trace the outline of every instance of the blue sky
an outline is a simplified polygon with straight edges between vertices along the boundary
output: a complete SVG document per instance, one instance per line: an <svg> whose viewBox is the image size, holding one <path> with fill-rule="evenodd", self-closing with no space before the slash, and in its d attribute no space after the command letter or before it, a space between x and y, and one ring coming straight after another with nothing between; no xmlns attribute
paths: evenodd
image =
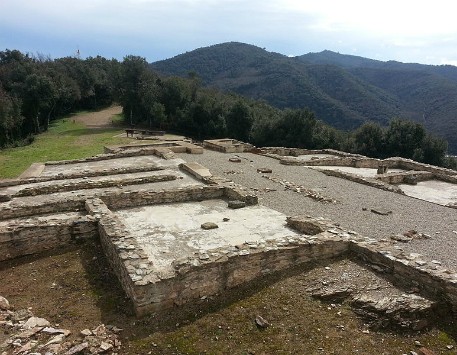
<svg viewBox="0 0 457 355"><path fill-rule="evenodd" d="M39 53L55 58L75 55L79 48L82 57L101 55L107 58L121 58L130 54L142 56L151 62L171 57L201 47L229 41L238 41L256 45L271 51L293 56L326 49L375 59L430 64L457 64L457 22L455 18L455 2L446 0L436 0L432 2L401 0L368 1L350 0L341 1L319 0L174 0L0 0L0 49L18 49L24 52Z"/></svg>

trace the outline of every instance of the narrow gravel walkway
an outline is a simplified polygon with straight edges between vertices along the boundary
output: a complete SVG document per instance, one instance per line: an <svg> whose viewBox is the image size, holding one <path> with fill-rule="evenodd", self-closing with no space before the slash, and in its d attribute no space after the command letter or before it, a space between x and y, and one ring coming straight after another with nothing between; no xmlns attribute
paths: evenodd
<svg viewBox="0 0 457 355"><path fill-rule="evenodd" d="M280 165L278 160L249 153L235 154L241 158L241 163L232 163L227 160L235 155L205 150L203 155L179 154L179 157L190 162L195 161L207 167L215 175L226 177L241 185L258 190L259 203L281 212L289 216L302 214L317 217L324 217L340 224L342 228L355 231L363 235L377 239L388 238L392 235L413 230L430 235L431 239L414 240L409 243L399 245L407 252L421 253L425 258L438 260L451 269L457 270L457 210L410 197L385 191L338 178L327 176L315 170L301 166L288 166ZM327 203L319 202L299 193L286 189L279 183L267 179L262 175L268 175L281 181L286 181L315 191L327 198L335 199L338 203ZM257 168L272 168L272 174L262 174L257 172ZM370 210L391 211L389 215L377 215Z"/></svg>

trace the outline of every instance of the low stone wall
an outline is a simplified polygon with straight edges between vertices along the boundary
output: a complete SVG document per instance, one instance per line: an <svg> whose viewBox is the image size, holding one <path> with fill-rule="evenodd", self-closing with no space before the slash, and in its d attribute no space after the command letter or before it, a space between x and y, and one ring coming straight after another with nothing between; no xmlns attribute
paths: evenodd
<svg viewBox="0 0 457 355"><path fill-rule="evenodd" d="M347 243L349 255L354 256L359 259L361 263L384 275L395 285L405 290L415 290L422 295L451 307L453 311L457 313L457 272L444 268L438 260L427 260L419 253L406 253L395 248L394 244L361 236L354 232L344 230L330 221L323 219L317 219L306 216L297 216L289 217L287 221L288 225L302 232L311 231L318 234L311 238L321 238L322 232L326 233L326 239L336 238L341 241Z"/></svg>
<svg viewBox="0 0 457 355"><path fill-rule="evenodd" d="M383 163L387 164L389 168L397 168L406 170L410 170L425 171L433 173L437 175L452 175L457 176L457 171L450 169L444 168L422 163L417 162L412 160L399 157L391 157L393 158L383 159Z"/></svg>
<svg viewBox="0 0 457 355"><path fill-rule="evenodd" d="M163 175L155 175L131 178L104 180L90 180L68 181L63 184L51 184L44 186L34 186L23 189L14 194L13 197L31 196L79 190L83 190L114 187L118 186L135 185L153 183L175 180L178 179L176 175L165 174Z"/></svg>
<svg viewBox="0 0 457 355"><path fill-rule="evenodd" d="M416 184L417 182L430 180L435 178L435 174L431 172L421 171L406 171L408 172L391 173L381 174L376 176L376 179L384 182L390 184Z"/></svg>
<svg viewBox="0 0 457 355"><path fill-rule="evenodd" d="M104 152L113 154L128 150L135 150L145 148L152 148L165 150L177 153L199 154L203 154L203 148L201 147L186 141L170 141L162 142L164 141L154 142L155 143L136 145L131 145L109 146L104 146Z"/></svg>
<svg viewBox="0 0 457 355"><path fill-rule="evenodd" d="M300 159L290 157L282 158L279 163L285 165L306 166L342 166L360 168L373 168L377 169L382 161L378 159L368 158L364 158L348 156L349 157L334 157L336 158L329 157L318 159L305 161Z"/></svg>
<svg viewBox="0 0 457 355"><path fill-rule="evenodd" d="M365 156L345 152L332 149L320 149L316 150L300 148L275 147L264 147L260 149L259 155L260 154L271 156L277 159L281 159L288 156L297 157L301 155L305 155L322 154L334 155L338 157L363 157Z"/></svg>
<svg viewBox="0 0 457 355"><path fill-rule="evenodd" d="M208 149L217 151L225 153L240 153L244 152L249 151L255 148L253 145L233 139L225 138L227 139L203 140L203 147Z"/></svg>
<svg viewBox="0 0 457 355"><path fill-rule="evenodd" d="M153 191L141 191L123 192L116 194L111 194L100 197L107 205L111 209L119 209L131 207L178 202L196 201L221 198L225 195L225 189L221 186L191 186L167 190Z"/></svg>
<svg viewBox="0 0 457 355"><path fill-rule="evenodd" d="M79 163L91 162L105 160L122 158L129 157L151 155L156 155L157 148L147 147L145 148L123 150L113 153L101 154L86 158L69 160L53 161L49 161L44 164L46 165L65 165Z"/></svg>
<svg viewBox="0 0 457 355"><path fill-rule="evenodd" d="M52 216L40 219L34 218L17 220L9 223L7 227L0 227L0 261L6 260L26 255L33 254L60 247L88 238L93 238L98 235L97 226L95 219L89 216L73 216L66 218L54 218Z"/></svg>
<svg viewBox="0 0 457 355"><path fill-rule="evenodd" d="M82 178L114 175L129 174L134 173L149 172L163 170L165 169L163 167L153 166L140 166L136 167L123 167L99 170L85 170L76 172L68 173L60 173L56 175L50 176L40 176L31 178L23 179L6 179L0 180L0 187L6 187L51 181L57 181L62 180Z"/></svg>
<svg viewBox="0 0 457 355"><path fill-rule="evenodd" d="M374 179L363 177L350 173L337 170L325 170L323 169L319 171L328 176L332 176L345 179L365 185L381 189L387 191L398 193L403 194L405 193L397 186L393 185Z"/></svg>
<svg viewBox="0 0 457 355"><path fill-rule="evenodd" d="M0 220L4 220L23 217L35 216L65 212L75 212L82 211L84 208L85 197L75 196L69 196L64 199L59 197L51 196L44 201L37 201L27 200L26 202L14 200L0 204Z"/></svg>

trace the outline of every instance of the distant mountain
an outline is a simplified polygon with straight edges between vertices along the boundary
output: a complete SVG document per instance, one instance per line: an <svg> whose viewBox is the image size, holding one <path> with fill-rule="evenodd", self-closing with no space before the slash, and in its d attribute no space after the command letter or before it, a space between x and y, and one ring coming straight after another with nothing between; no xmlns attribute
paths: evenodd
<svg viewBox="0 0 457 355"><path fill-rule="evenodd" d="M163 61L152 63L151 68L165 75L187 76L194 71L201 79L204 84L266 101L279 108L299 108L306 107L315 112L318 118L340 129L353 129L368 120L373 120L385 125L392 117L408 118L424 124L428 130L448 140L451 152L457 152L457 67L408 64L392 61L385 62L351 55L344 55L330 51L311 53L292 58L251 45L235 42L230 42L194 50Z"/></svg>

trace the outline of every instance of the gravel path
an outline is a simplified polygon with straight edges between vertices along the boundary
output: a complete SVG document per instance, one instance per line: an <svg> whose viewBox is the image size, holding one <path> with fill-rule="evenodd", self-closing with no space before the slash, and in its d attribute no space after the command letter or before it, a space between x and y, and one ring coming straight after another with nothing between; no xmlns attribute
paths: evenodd
<svg viewBox="0 0 457 355"><path fill-rule="evenodd" d="M403 233L412 229L430 235L431 239L414 240L400 246L407 252L415 252L423 254L426 258L438 260L451 269L457 270L457 210L410 197L381 190L339 178L327 176L315 170L300 166L283 166L275 159L248 153L236 154L242 159L241 163L233 163L227 160L234 155L205 150L204 155L195 155L179 154L179 157L190 162L195 161L209 168L213 174L230 178L237 183L253 189L258 189L259 203L281 212L289 216L302 214L317 217L324 217L340 224L342 228L355 231L363 235L378 239L387 238L394 234ZM328 198L334 199L338 203L327 203L319 202L304 195L284 188L281 184L262 177L268 175L274 178L311 189ZM257 168L272 168L273 174L262 174L257 172ZM393 211L387 216L372 213L371 209L382 211Z"/></svg>

